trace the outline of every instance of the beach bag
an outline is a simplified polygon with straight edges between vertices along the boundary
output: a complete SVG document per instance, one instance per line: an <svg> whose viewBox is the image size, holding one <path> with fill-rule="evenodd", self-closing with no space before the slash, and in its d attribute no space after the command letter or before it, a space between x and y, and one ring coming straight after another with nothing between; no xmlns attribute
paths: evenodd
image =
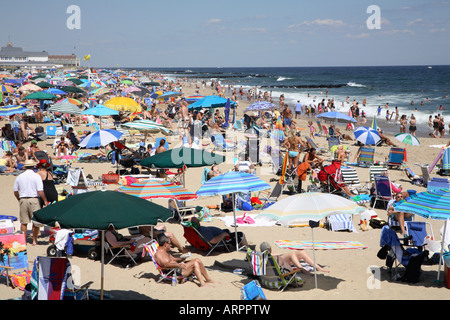
<svg viewBox="0 0 450 320"><path fill-rule="evenodd" d="M427 250L423 252L417 255L413 255L410 257L404 274L400 280L404 282L411 283L416 283L420 281L421 272L421 267L423 263L425 258L428 254Z"/></svg>
<svg viewBox="0 0 450 320"><path fill-rule="evenodd" d="M382 220L378 218L374 218L369 220L369 226L373 228L374 229L380 229L388 223L384 220Z"/></svg>
<svg viewBox="0 0 450 320"><path fill-rule="evenodd" d="M120 178L119 174L116 174L111 171L107 174L102 174L102 182L105 184L116 184L118 183Z"/></svg>
<svg viewBox="0 0 450 320"><path fill-rule="evenodd" d="M243 287L241 289L241 300L266 300L265 294L264 293L258 281L254 280Z"/></svg>

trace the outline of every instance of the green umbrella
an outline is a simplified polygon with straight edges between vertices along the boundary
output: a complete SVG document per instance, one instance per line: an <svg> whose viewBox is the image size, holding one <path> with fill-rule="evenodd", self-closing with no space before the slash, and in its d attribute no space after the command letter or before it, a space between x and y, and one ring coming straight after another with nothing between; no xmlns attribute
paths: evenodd
<svg viewBox="0 0 450 320"><path fill-rule="evenodd" d="M398 140L406 144L408 144L414 146L419 146L420 144L419 140L414 136L410 134L404 133L399 133L401 134L396 134L395 137Z"/></svg>
<svg viewBox="0 0 450 320"><path fill-rule="evenodd" d="M42 88L51 88L55 87L51 84L47 82L40 82L36 84L38 86Z"/></svg>
<svg viewBox="0 0 450 320"><path fill-rule="evenodd" d="M57 97L51 94L44 92L36 92L26 96L24 99L27 100L52 100L57 98Z"/></svg>
<svg viewBox="0 0 450 320"><path fill-rule="evenodd" d="M84 82L79 79L75 78L68 78L67 81L71 81L72 82L76 85L80 85L84 83Z"/></svg>
<svg viewBox="0 0 450 320"><path fill-rule="evenodd" d="M104 232L111 225L118 229L144 225L156 225L159 220L165 221L172 216L170 210L144 199L123 193L112 191L94 191L73 196L63 201L47 206L35 212L32 219L47 225L54 226L57 221L62 228L69 229L84 228L102 230L101 243L101 248L104 248ZM101 298L103 298L104 260L104 250L101 250Z"/></svg>
<svg viewBox="0 0 450 320"><path fill-rule="evenodd" d="M81 89L76 87L70 86L63 86L65 87L61 87L60 89L66 92L71 93L84 93L86 92Z"/></svg>
<svg viewBox="0 0 450 320"><path fill-rule="evenodd" d="M146 167L167 168L165 169L176 168L182 168L183 166L190 167L197 167L210 166L214 164L219 164L225 162L225 156L197 149L182 147L169 150L141 160L140 165Z"/></svg>

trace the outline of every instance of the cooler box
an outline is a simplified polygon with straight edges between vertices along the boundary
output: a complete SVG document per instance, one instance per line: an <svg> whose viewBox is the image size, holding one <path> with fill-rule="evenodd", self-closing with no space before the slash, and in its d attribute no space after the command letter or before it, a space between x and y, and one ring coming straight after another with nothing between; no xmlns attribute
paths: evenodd
<svg viewBox="0 0 450 320"><path fill-rule="evenodd" d="M8 219L3 219L5 220L0 220L0 234L13 233L15 232L15 228L13 224L12 220Z"/></svg>
<svg viewBox="0 0 450 320"><path fill-rule="evenodd" d="M450 289L450 254L444 254L443 258L444 260L444 283L447 288Z"/></svg>

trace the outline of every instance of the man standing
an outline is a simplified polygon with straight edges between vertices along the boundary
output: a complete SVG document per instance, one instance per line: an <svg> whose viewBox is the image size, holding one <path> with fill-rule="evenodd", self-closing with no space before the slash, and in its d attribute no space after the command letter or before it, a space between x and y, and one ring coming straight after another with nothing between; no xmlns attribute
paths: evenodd
<svg viewBox="0 0 450 320"><path fill-rule="evenodd" d="M295 105L295 119L298 119L298 116L300 116L302 111L302 105L299 100L298 100L296 104Z"/></svg>
<svg viewBox="0 0 450 320"><path fill-rule="evenodd" d="M33 170L36 163L32 160L26 160L24 164L25 171L16 178L13 189L15 197L19 201L20 209L20 215L21 231L27 236L27 227L30 222L34 212L40 209L39 196L44 202L45 206L49 205L43 189L43 183L41 177ZM32 227L33 245L37 245L37 237L39 233L39 227L33 223Z"/></svg>
<svg viewBox="0 0 450 320"><path fill-rule="evenodd" d="M283 119L283 123L286 127L290 127L292 122L292 115L293 115L291 110L287 104L285 104L284 107L284 109L282 113Z"/></svg>
<svg viewBox="0 0 450 320"><path fill-rule="evenodd" d="M186 137L188 137L189 133L189 120L190 122L187 104L184 97L182 97L180 103L180 118L178 124L178 128L181 138Z"/></svg>

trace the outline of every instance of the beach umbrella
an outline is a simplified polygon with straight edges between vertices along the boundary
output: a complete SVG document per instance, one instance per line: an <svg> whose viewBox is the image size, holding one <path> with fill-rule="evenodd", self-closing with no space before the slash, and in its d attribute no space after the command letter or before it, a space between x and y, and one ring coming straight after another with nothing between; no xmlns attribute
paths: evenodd
<svg viewBox="0 0 450 320"><path fill-rule="evenodd" d="M354 130L354 133L356 140L366 145L374 145L381 139L378 132L375 130L369 127L358 127L358 128Z"/></svg>
<svg viewBox="0 0 450 320"><path fill-rule="evenodd" d="M79 115L82 113L81 109L77 106L68 102L59 102L49 107L47 111L51 112L55 112L71 114Z"/></svg>
<svg viewBox="0 0 450 320"><path fill-rule="evenodd" d="M206 97L195 102L188 106L189 109L214 108L217 108L224 107L227 102L227 100L228 99L217 96L206 96ZM232 101L231 102L231 106L234 107L236 106L236 102Z"/></svg>
<svg viewBox="0 0 450 320"><path fill-rule="evenodd" d="M377 120L376 115L374 115L373 120L371 126L372 129L377 130L378 128L377 124Z"/></svg>
<svg viewBox="0 0 450 320"><path fill-rule="evenodd" d="M316 222L328 216L336 214L358 214L364 212L365 208L360 206L355 202L334 194L324 193L305 193L297 195L290 196L279 201L262 211L256 218L262 218L268 220L274 220L286 226L295 224L299 222L309 221L312 228L312 238L314 261L315 265L315 259L314 236L313 227L317 226ZM315 285L317 289L317 276L315 271Z"/></svg>
<svg viewBox="0 0 450 320"><path fill-rule="evenodd" d="M35 85L41 88L50 88L54 87L53 85L47 82L40 82Z"/></svg>
<svg viewBox="0 0 450 320"><path fill-rule="evenodd" d="M11 116L17 114L21 114L25 113L30 110L29 109L25 107L18 105L6 105L8 106L4 106L0 107L0 116L7 117L7 116Z"/></svg>
<svg viewBox="0 0 450 320"><path fill-rule="evenodd" d="M84 104L81 101L73 98L67 98L57 101L57 103L61 103L62 102L66 103L70 103L78 106Z"/></svg>
<svg viewBox="0 0 450 320"><path fill-rule="evenodd" d="M136 87L137 86L130 86L132 87L128 87L123 90L124 92L129 93L137 92L141 92L141 89Z"/></svg>
<svg viewBox="0 0 450 320"><path fill-rule="evenodd" d="M180 186L173 183L168 182L164 182L152 180L148 180L143 182L136 182L129 185L123 186L115 191L121 192L135 196L145 199L161 198L172 199L176 199L182 201L198 199L197 195Z"/></svg>
<svg viewBox="0 0 450 320"><path fill-rule="evenodd" d="M225 156L203 150L192 148L181 147L168 150L150 157L141 160L140 165L144 167L152 168L179 169L185 167L199 167L210 166L214 164L219 164L225 162Z"/></svg>
<svg viewBox="0 0 450 320"><path fill-rule="evenodd" d="M120 112L116 110L103 106L105 105L100 105L98 104L93 107L83 111L82 113L83 115L87 115L100 116L98 117L105 116L118 115Z"/></svg>
<svg viewBox="0 0 450 320"><path fill-rule="evenodd" d="M324 120L333 122L344 123L355 123L358 121L353 118L343 113L339 112L326 112L316 116L316 118L324 119Z"/></svg>
<svg viewBox="0 0 450 320"><path fill-rule="evenodd" d="M148 225L155 225L160 221L165 221L172 217L172 213L168 209L149 201L123 193L112 191L94 191L76 195L68 198L67 199L45 207L33 213L33 220L37 221L46 225L53 226L58 223L61 228L68 229L78 229L82 228L87 229L101 230L101 248L104 248L104 233L112 224L117 230L132 227ZM103 299L104 279L104 250L101 250L101 299Z"/></svg>
<svg viewBox="0 0 450 320"><path fill-rule="evenodd" d="M443 254L446 232L448 226L448 222L450 218L450 189L441 189L439 190L422 192L414 194L394 204L395 211L415 214L428 219L445 220L443 233L441 243L439 266L436 283L439 283L440 273Z"/></svg>
<svg viewBox="0 0 450 320"><path fill-rule="evenodd" d="M115 130L109 129L105 129L103 130L99 130L95 132L90 134L81 141L79 145L81 147L89 148L93 148L103 146L105 146L112 142L118 141L122 135L123 133Z"/></svg>
<svg viewBox="0 0 450 320"><path fill-rule="evenodd" d="M153 81L149 82L142 82L149 86L160 86L160 83L158 82Z"/></svg>
<svg viewBox="0 0 450 320"><path fill-rule="evenodd" d="M22 86L18 89L20 92L29 91L41 91L42 89L41 87L34 84L29 83L29 84L24 85Z"/></svg>
<svg viewBox="0 0 450 320"><path fill-rule="evenodd" d="M180 92L176 92L171 91L164 93L156 98L159 100L163 100L168 99L173 97L177 97L182 95L184 94Z"/></svg>
<svg viewBox="0 0 450 320"><path fill-rule="evenodd" d="M33 93L28 95L23 99L26 100L52 100L57 98L57 97L49 93L43 92L35 92Z"/></svg>
<svg viewBox="0 0 450 320"><path fill-rule="evenodd" d="M42 91L44 92L55 95L67 95L68 93L62 90L55 88L49 88L49 89Z"/></svg>
<svg viewBox="0 0 450 320"><path fill-rule="evenodd" d="M395 137L398 140L403 143L414 146L419 146L420 144L419 140L414 136L410 134L404 133L399 133L401 134L396 134Z"/></svg>
<svg viewBox="0 0 450 320"><path fill-rule="evenodd" d="M1 92L10 93L14 93L15 91L15 89L10 86L6 85L1 85L0 88Z"/></svg>
<svg viewBox="0 0 450 320"><path fill-rule="evenodd" d="M120 81L121 84L134 85L134 83L130 80L124 80Z"/></svg>
<svg viewBox="0 0 450 320"><path fill-rule="evenodd" d="M270 189L270 185L255 175L243 172L231 171L221 175L213 177L202 185L196 193L199 196L211 196L233 194L233 210L236 239L236 250L239 250L237 232L237 228L235 206L235 193L244 193L255 192Z"/></svg>
<svg viewBox="0 0 450 320"><path fill-rule="evenodd" d="M188 103L192 103L202 99L206 96L196 95L190 95L192 96L188 96L185 98Z"/></svg>
<svg viewBox="0 0 450 320"><path fill-rule="evenodd" d="M69 86L61 86L60 89L66 92L71 93L80 93L85 94L85 91L77 87Z"/></svg>
<svg viewBox="0 0 450 320"><path fill-rule="evenodd" d="M124 97L116 97L111 99L104 103L104 107L105 106L112 109L120 111L141 112L142 110L140 105L134 100L130 98Z"/></svg>
<svg viewBox="0 0 450 320"><path fill-rule="evenodd" d="M76 85L80 85L83 84L83 81L79 79L75 78L68 78L67 81L69 81Z"/></svg>
<svg viewBox="0 0 450 320"><path fill-rule="evenodd" d="M167 135L171 134L172 132L171 130L167 128L162 125L150 120L135 120L137 121L126 122L128 123L121 124L121 126L126 128L140 131L148 133L157 133L161 132Z"/></svg>
<svg viewBox="0 0 450 320"><path fill-rule="evenodd" d="M275 104L265 101L258 101L248 106L244 111L244 112L248 111L267 110L272 109L276 107Z"/></svg>

